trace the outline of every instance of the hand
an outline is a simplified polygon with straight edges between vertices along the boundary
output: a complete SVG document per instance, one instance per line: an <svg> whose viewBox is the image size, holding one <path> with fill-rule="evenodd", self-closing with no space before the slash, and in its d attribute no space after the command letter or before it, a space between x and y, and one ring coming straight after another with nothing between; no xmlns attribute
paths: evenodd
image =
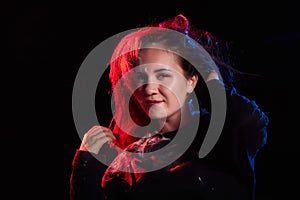
<svg viewBox="0 0 300 200"><path fill-rule="evenodd" d="M219 80L219 75L218 74L215 70L211 70L208 75L207 79L205 81L206 83L210 81L211 80Z"/></svg>
<svg viewBox="0 0 300 200"><path fill-rule="evenodd" d="M85 134L81 143L79 150L92 152L93 153L98 154L100 150L104 143L109 142L107 141L112 141L116 139L111 130L105 127L101 126L94 126L86 133Z"/></svg>

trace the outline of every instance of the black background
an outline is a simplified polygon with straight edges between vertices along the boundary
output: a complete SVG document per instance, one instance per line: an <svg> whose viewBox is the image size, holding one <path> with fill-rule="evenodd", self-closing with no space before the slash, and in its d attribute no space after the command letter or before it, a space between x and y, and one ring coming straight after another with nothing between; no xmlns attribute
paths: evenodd
<svg viewBox="0 0 300 200"><path fill-rule="evenodd" d="M17 164L8 165L13 171L7 183L17 191L21 191L23 195L38 196L45 198L68 199L69 181L72 160L75 150L80 146L80 139L77 134L72 115L72 89L77 71L85 58L93 48L106 39L118 33L182 13L196 26L206 30L216 36L229 41L233 41L236 45L236 67L245 72L260 74L260 78L249 78L240 85L240 89L249 97L255 100L270 118L269 135L267 144L258 155L256 162L257 184L257 200L273 199L280 197L288 198L294 190L292 180L296 177L295 164L297 152L296 135L290 128L291 115L288 111L292 77L296 74L295 70L298 64L292 60L298 56L300 35L298 11L296 6L287 1L282 2L228 1L217 2L193 1L180 1L161 5L162 2L148 1L134 2L130 1L97 3L86 1L58 3L49 2L29 3L24 1L24 3L7 3L2 12L9 23L5 30L8 34L3 44L8 44L7 52L12 54L4 57L10 67L4 67L8 70L2 75L9 80L4 86L9 107L8 117L9 121L8 128L3 130L13 136L13 144L7 142L14 151L7 153L9 161L17 161ZM108 110L102 110L100 114L101 123L106 124L107 120L105 114ZM12 192L11 195L18 195L18 192Z"/></svg>

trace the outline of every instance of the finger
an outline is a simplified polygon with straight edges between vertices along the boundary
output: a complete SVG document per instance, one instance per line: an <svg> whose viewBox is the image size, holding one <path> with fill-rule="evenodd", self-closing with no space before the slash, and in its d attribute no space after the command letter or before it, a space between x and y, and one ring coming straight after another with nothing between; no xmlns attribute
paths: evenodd
<svg viewBox="0 0 300 200"><path fill-rule="evenodd" d="M114 135L111 130L105 127L104 127L96 126L98 127L94 127L89 131L85 134L82 142L85 143L93 143L96 141L94 140L101 139L103 137L108 137L112 139L110 140L114 140L116 139Z"/></svg>
<svg viewBox="0 0 300 200"><path fill-rule="evenodd" d="M104 144L109 141L111 141L113 140L109 137L101 136L103 137L99 136L98 137L100 138L95 139L91 141L92 140L87 140L87 142L86 143L82 143L81 147L80 145L80 150L82 150L92 152L96 154L100 153L99 152L99 151Z"/></svg>
<svg viewBox="0 0 300 200"><path fill-rule="evenodd" d="M91 133L100 128L102 126L98 125L96 125L94 126L87 131L87 133Z"/></svg>
<svg viewBox="0 0 300 200"><path fill-rule="evenodd" d="M86 142L92 145L98 142L99 141L103 140L107 141L105 140L111 140L112 142L113 138L114 137L109 136L104 133L100 134L99 134L92 136L94 137L87 137Z"/></svg>
<svg viewBox="0 0 300 200"><path fill-rule="evenodd" d="M94 129L93 130L90 134L89 132L89 134L92 138L93 136L101 134L102 135L104 134L109 137L113 140L115 140L116 139L113 133L109 128L101 126L98 127Z"/></svg>
<svg viewBox="0 0 300 200"><path fill-rule="evenodd" d="M113 140L109 137L103 137L103 138L96 140L95 141L94 145L97 146L101 147L99 149L103 146L103 144L107 143L105 142L110 142Z"/></svg>

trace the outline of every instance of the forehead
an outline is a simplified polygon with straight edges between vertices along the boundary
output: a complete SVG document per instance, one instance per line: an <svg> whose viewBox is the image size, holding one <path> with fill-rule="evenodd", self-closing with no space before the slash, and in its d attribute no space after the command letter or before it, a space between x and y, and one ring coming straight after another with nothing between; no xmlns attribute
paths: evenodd
<svg viewBox="0 0 300 200"><path fill-rule="evenodd" d="M155 68L159 68L161 67L173 69L179 72L181 72L183 71L180 60L179 56L171 52L166 50L156 49L142 49L139 53L138 60L139 65L148 66L148 68L155 67Z"/></svg>

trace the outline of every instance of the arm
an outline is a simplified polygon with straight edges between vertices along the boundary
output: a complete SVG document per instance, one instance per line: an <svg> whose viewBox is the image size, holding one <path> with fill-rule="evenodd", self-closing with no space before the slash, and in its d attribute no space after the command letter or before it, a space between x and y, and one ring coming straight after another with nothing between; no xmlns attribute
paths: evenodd
<svg viewBox="0 0 300 200"><path fill-rule="evenodd" d="M102 177L105 172L107 168L107 163L112 160L116 153L116 151L109 146L106 142L114 140L115 138L112 132L107 128L99 126L93 126L84 136L81 144L79 149L77 150L72 163L72 171L70 179L70 200L100 200L104 199L104 192L101 187L101 183Z"/></svg>
<svg viewBox="0 0 300 200"><path fill-rule="evenodd" d="M235 124L234 130L241 133L243 138L243 144L245 144L248 153L250 157L254 158L258 151L265 145L267 138L267 128L269 121L269 119L265 113L258 106L255 101L251 100L244 96L238 93L235 88L226 88L227 103L228 107L229 116L231 119L231 123ZM206 83L216 89L224 86L220 80L218 74L212 69L206 80Z"/></svg>
<svg viewBox="0 0 300 200"><path fill-rule="evenodd" d="M267 116L255 102L242 95L233 87L226 88L227 106L226 122L223 131L223 136L218 146L215 150L215 157L212 159L219 159L221 163L225 163L225 166L229 167L246 186L249 190L249 197L253 198L255 189L255 174L254 170L255 166L255 157L259 150L265 145L267 138L267 130L269 119ZM224 87L223 83L219 80L214 78L206 82L216 89Z"/></svg>
<svg viewBox="0 0 300 200"><path fill-rule="evenodd" d="M70 200L91 200L95 199L100 200L104 199L104 194L100 186L102 177L107 167L107 166L98 161L92 153L85 151L77 150L72 163L72 171L70 181Z"/></svg>
<svg viewBox="0 0 300 200"><path fill-rule="evenodd" d="M238 121L237 125L236 130L242 134L243 138L242 138L250 158L254 159L259 150L266 144L267 138L267 128L269 123L269 119L265 113L260 109L256 102L245 97L235 92L232 96L232 104L236 104L232 106L235 112L239 113Z"/></svg>

